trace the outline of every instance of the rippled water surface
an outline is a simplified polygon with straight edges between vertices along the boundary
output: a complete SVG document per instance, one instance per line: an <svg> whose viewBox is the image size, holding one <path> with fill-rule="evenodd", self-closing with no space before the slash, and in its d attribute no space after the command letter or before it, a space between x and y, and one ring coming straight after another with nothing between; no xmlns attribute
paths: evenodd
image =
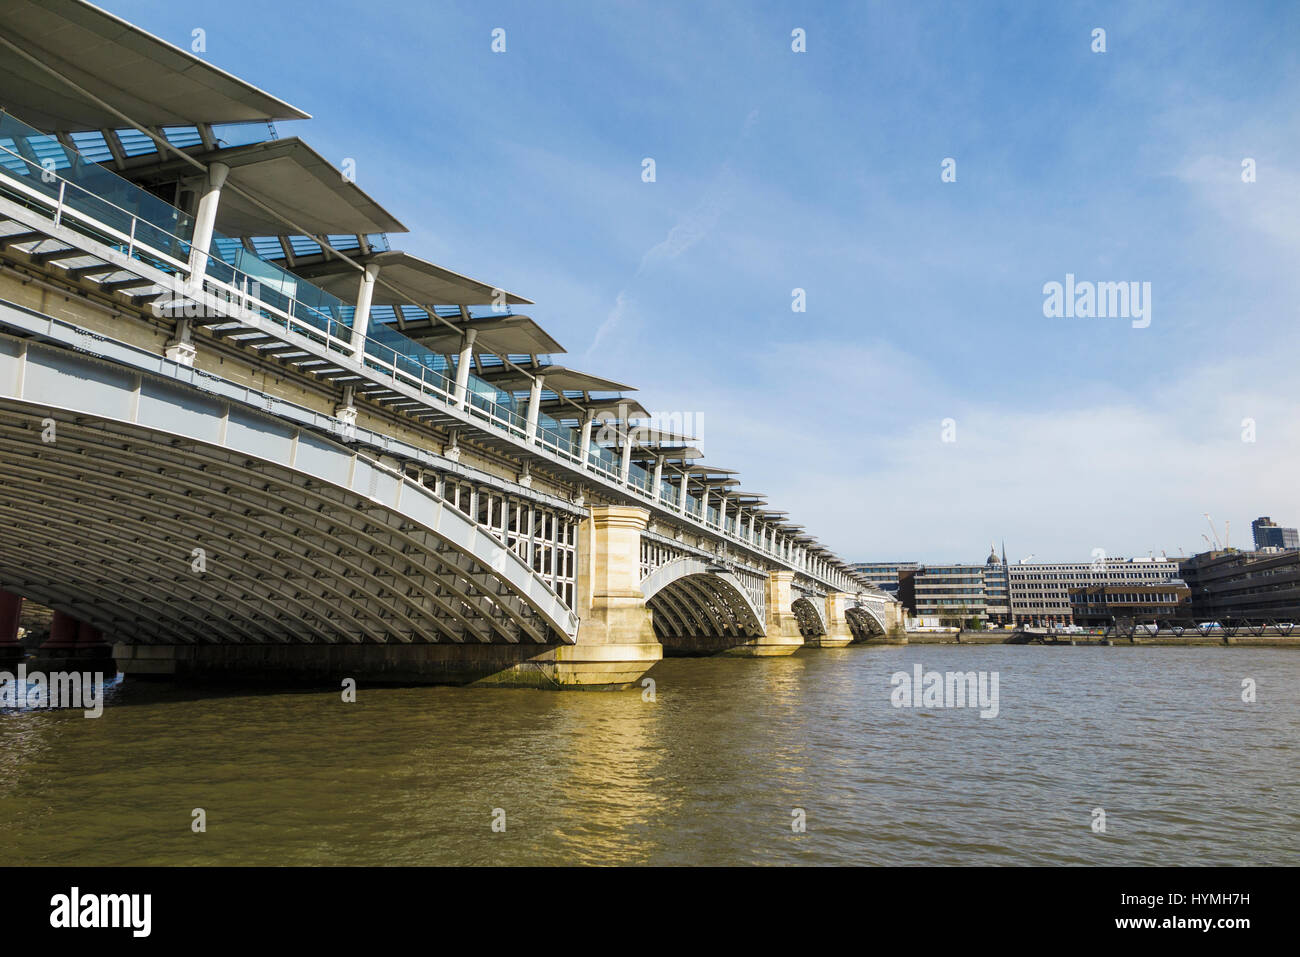
<svg viewBox="0 0 1300 957"><path fill-rule="evenodd" d="M656 701L645 702L640 691L589 694L445 688L361 689L357 703L345 704L337 692L219 693L126 681L114 691L102 719L86 720L77 713L28 712L0 714L0 848L7 863L156 864L554 864L575 863L722 864L1295 864L1300 854L1300 651L1216 647L1175 649L909 646L802 651L789 659L670 659L655 668ZM998 671L1000 714L984 720L975 709L895 709L890 702L890 675L920 662L927 671ZM191 811L206 810L207 833L191 832ZM1091 831L1094 808L1105 809L1106 834ZM1257 702L1241 701L1245 677L1257 684ZM807 833L791 831L796 807L806 813ZM505 811L505 833L491 830L495 808Z"/></svg>

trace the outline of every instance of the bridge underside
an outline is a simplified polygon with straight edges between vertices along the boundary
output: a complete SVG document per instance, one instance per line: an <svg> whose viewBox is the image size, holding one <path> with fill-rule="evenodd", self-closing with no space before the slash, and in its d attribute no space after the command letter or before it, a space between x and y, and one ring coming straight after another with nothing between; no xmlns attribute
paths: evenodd
<svg viewBox="0 0 1300 957"><path fill-rule="evenodd" d="M874 615L861 608L852 607L845 610L844 616L852 635L852 639L854 643L878 640L884 638L887 634L885 627Z"/></svg>
<svg viewBox="0 0 1300 957"><path fill-rule="evenodd" d="M130 376L54 349L16 346L0 340L0 378L21 384L28 399L0 394L0 586L91 624L117 645L119 664L129 673L275 679L349 676L394 681L473 681L573 642L577 621L512 552L421 486L335 443L168 384Z"/></svg>
<svg viewBox="0 0 1300 957"><path fill-rule="evenodd" d="M647 604L651 610L655 634L663 647L665 656L692 656L713 654L738 646L763 635L763 625L742 589L727 577L703 571L697 571L672 579L648 597Z"/></svg>

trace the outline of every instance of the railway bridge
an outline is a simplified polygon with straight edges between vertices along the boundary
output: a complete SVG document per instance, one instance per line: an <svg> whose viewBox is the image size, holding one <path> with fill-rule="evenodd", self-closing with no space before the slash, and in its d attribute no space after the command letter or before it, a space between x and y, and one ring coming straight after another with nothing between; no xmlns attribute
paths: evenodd
<svg viewBox="0 0 1300 957"><path fill-rule="evenodd" d="M16 609L25 597L56 610L46 656L91 659L108 647L128 675L236 679L333 678L605 688L634 684L663 654L783 655L802 648L899 639L898 603L853 575L842 561L728 469L709 466L689 431L651 415L624 384L556 362L564 349L519 308L531 301L392 247L405 226L299 138L278 138L274 122L308 118L302 111L80 0L20 1L0 8L0 478L0 657L15 654Z"/></svg>

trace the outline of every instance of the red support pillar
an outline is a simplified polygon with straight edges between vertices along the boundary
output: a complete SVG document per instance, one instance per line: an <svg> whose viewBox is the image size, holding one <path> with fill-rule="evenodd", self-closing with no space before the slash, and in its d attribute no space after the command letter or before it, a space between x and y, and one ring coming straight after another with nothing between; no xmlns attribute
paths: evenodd
<svg viewBox="0 0 1300 957"><path fill-rule="evenodd" d="M81 626L79 621L67 613L55 610L52 618L49 637L40 647L40 651L69 651L76 647Z"/></svg>
<svg viewBox="0 0 1300 957"><path fill-rule="evenodd" d="M21 646L18 640L18 632L24 598L6 591L0 590L0 656L11 657L21 653Z"/></svg>
<svg viewBox="0 0 1300 957"><path fill-rule="evenodd" d="M88 623L80 621L68 613L55 610L52 618L49 637L36 652L33 664L47 670L103 670L115 673L115 663L112 657L112 649L99 629Z"/></svg>
<svg viewBox="0 0 1300 957"><path fill-rule="evenodd" d="M78 650L107 647L101 630L86 622L80 622L76 644Z"/></svg>

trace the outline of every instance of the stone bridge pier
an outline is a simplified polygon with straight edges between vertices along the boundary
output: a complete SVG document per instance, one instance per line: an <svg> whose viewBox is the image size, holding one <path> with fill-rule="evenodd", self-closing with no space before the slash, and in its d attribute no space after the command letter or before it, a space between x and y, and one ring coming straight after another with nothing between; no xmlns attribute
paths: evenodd
<svg viewBox="0 0 1300 957"><path fill-rule="evenodd" d="M725 654L746 657L782 656L792 654L804 645L804 638L797 615L793 607L795 598L793 587L795 573L790 571L773 571L768 573L765 592L764 634L727 650Z"/></svg>
<svg viewBox="0 0 1300 957"><path fill-rule="evenodd" d="M806 639L806 643L811 647L844 647L854 641L854 635L846 615L847 609L853 605L854 597L846 593L833 592L826 595L823 601L824 609L824 632L818 636Z"/></svg>
<svg viewBox="0 0 1300 957"><path fill-rule="evenodd" d="M594 690L624 688L635 684L664 654L655 633L650 610L640 588L640 558L641 534L648 526L649 510L634 506L599 506L591 508L589 517L580 524L578 535L575 603L580 622L576 642L554 648L503 673L485 679L479 684L535 685ZM542 675L542 681L532 680L535 673Z"/></svg>

